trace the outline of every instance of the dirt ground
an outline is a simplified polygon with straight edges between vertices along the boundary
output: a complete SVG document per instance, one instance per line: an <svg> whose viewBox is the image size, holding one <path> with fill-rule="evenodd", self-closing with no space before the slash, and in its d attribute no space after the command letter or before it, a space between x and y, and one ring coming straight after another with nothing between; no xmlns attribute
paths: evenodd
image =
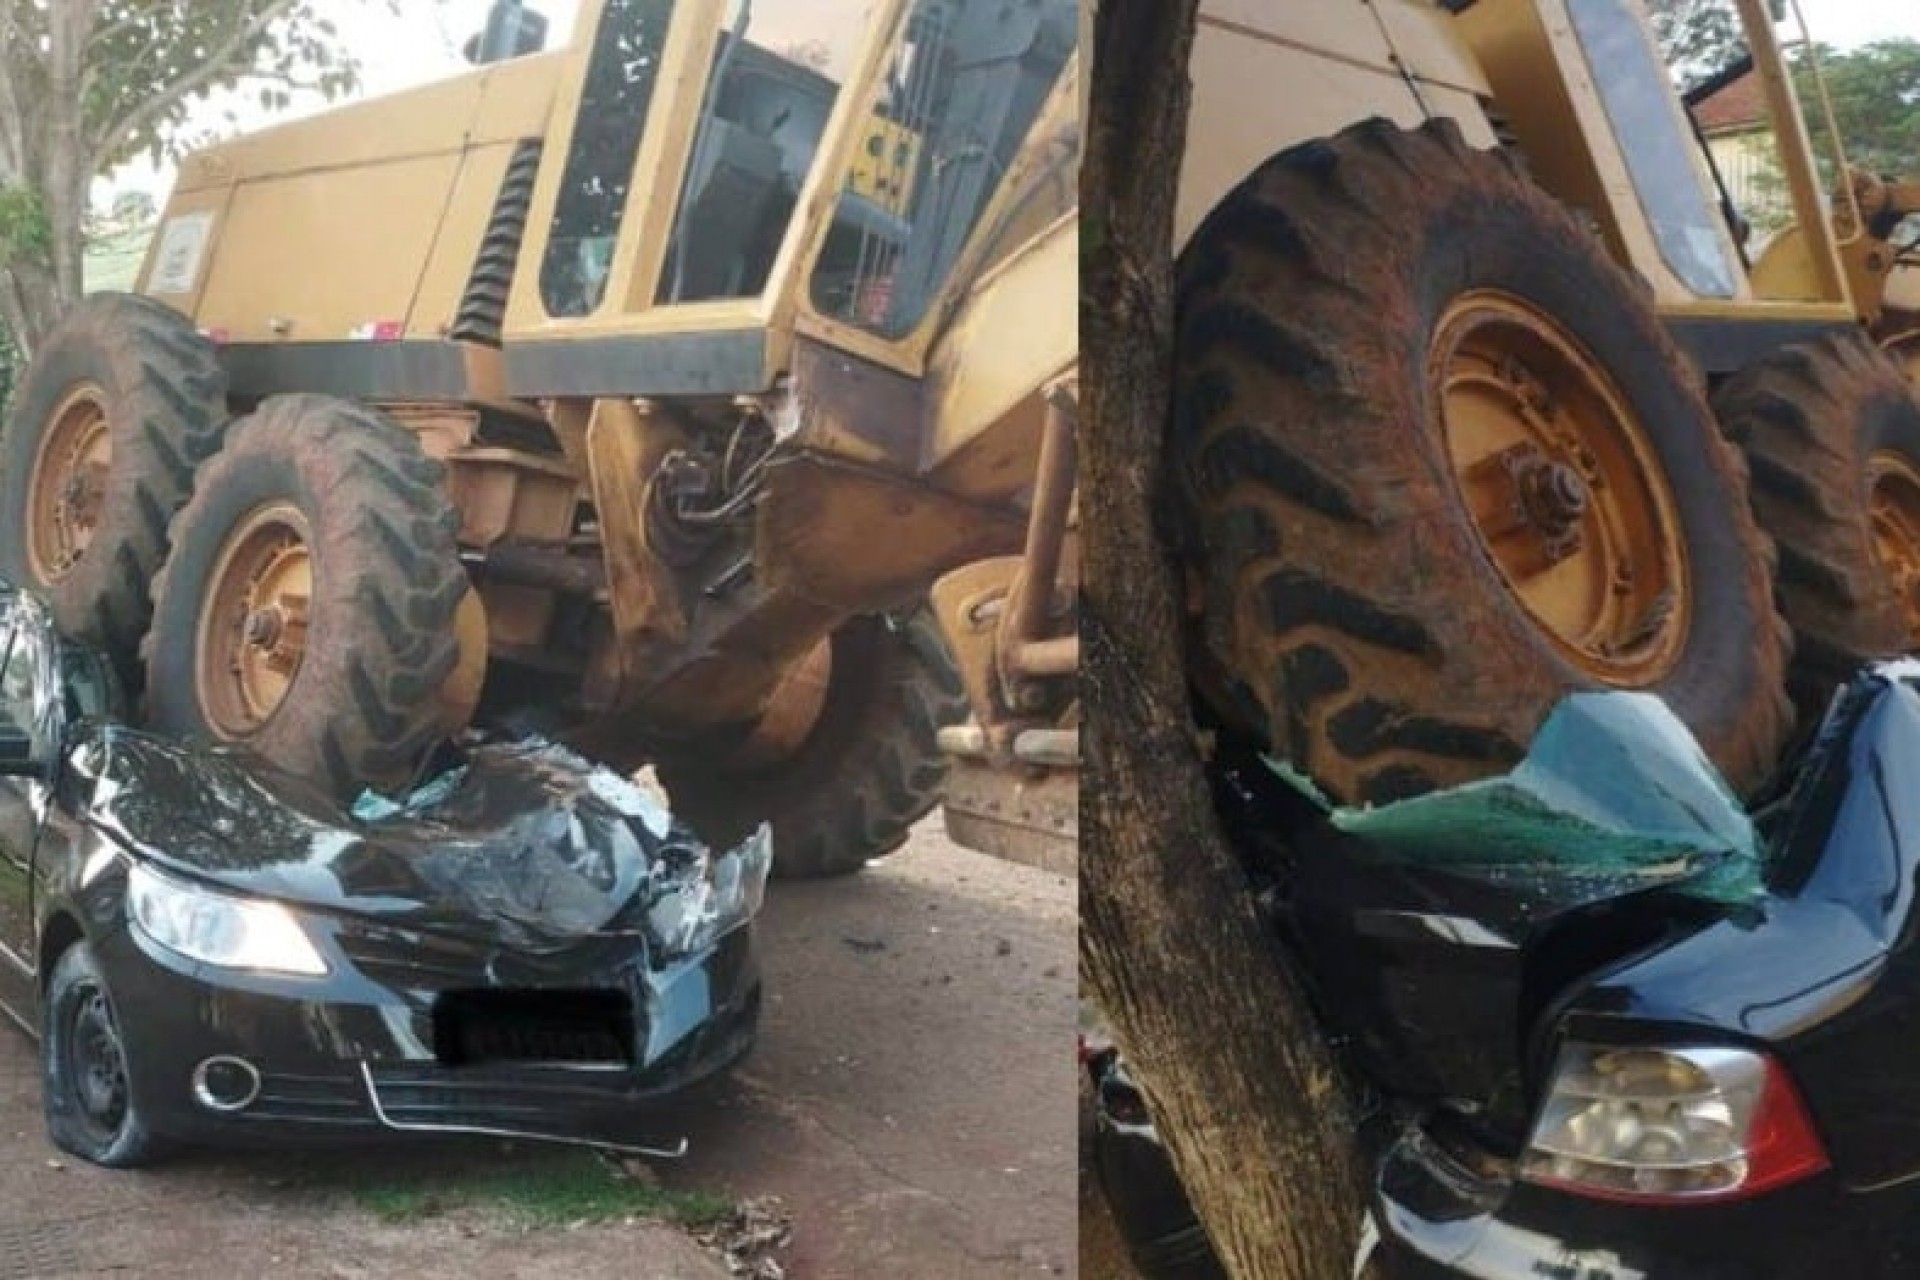
<svg viewBox="0 0 1920 1280"><path fill-rule="evenodd" d="M685 1115L688 1158L654 1166L668 1195L775 1196L792 1218L792 1241L773 1256L792 1277L967 1276L969 1280L1076 1274L1075 1084L1073 1058L1075 889L1071 880L955 849L933 820L895 857L839 884L775 885L762 925L769 998L759 1047L737 1076ZM678 1229L641 1220L526 1227L495 1207L433 1207L434 1189L504 1160L526 1163L533 1177L553 1158L476 1140L329 1151L191 1153L151 1172L109 1173L59 1155L44 1138L33 1047L21 1033L0 1026L0 1245L0 1279L101 1274L358 1278L380 1276L704 1280L727 1272ZM367 1196L373 1184L425 1193L429 1208L390 1221Z"/></svg>

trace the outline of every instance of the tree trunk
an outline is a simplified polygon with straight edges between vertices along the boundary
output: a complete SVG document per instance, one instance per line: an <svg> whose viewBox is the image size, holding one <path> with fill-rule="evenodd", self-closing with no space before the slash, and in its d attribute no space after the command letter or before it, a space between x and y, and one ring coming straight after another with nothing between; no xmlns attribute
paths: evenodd
<svg viewBox="0 0 1920 1280"><path fill-rule="evenodd" d="M60 294L51 265L23 255L15 259L0 276L0 324L4 324L23 365L32 357L40 339L50 330L68 305Z"/></svg>
<svg viewBox="0 0 1920 1280"><path fill-rule="evenodd" d="M47 68L50 90L44 109L46 149L41 189L51 229L49 261L56 295L63 311L83 296L84 232L89 186L95 165L83 131L82 70L85 45L95 20L96 0L69 0L51 11Z"/></svg>
<svg viewBox="0 0 1920 1280"><path fill-rule="evenodd" d="M1086 362L1082 494L1086 560L1082 686L1087 705L1088 771L1082 796L1088 831L1081 867L1081 958L1084 977L1126 1054L1219 1255L1236 1276L1314 1280L1348 1273L1361 1213L1353 1121L1339 1075L1273 931L1260 920L1209 801L1184 675L1184 635L1176 566L1155 522L1170 373L1172 216L1188 105L1187 63L1198 0L1105 0L1096 19L1089 145L1083 177L1082 344Z"/></svg>

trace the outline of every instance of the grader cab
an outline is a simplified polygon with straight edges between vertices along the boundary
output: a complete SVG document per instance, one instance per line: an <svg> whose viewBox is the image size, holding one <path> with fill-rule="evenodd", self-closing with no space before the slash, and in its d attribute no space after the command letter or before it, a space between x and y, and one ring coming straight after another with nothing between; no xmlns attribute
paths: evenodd
<svg viewBox="0 0 1920 1280"><path fill-rule="evenodd" d="M975 732L948 736L1005 781L974 807L1046 842L1072 838L1066 812L1021 799L1046 774L1077 762L1071 659L1070 447L1073 387L1079 113L1073 0L588 0L566 48L540 53L545 23L518 4L499 4L467 75L213 146L185 160L135 295L88 298L35 355L0 447L0 568L43 591L63 626L106 644L162 730L241 743L343 795L406 783L433 744L475 719L542 730L616 763L654 762L677 807L717 840L771 817L783 874L838 874L889 851L937 800L948 763L937 735L975 711ZM971 565L944 639L925 602L936 579ZM1028 649L979 647L1012 592ZM1053 478L1037 484L1043 439L1055 439ZM1015 589L1030 542L1040 569Z"/></svg>

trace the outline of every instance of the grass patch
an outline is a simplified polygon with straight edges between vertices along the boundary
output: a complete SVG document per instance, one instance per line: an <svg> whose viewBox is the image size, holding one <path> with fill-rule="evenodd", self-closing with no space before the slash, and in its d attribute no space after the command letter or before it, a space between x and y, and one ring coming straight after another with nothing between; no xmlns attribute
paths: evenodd
<svg viewBox="0 0 1920 1280"><path fill-rule="evenodd" d="M498 1211L514 1225L533 1229L640 1216L695 1228L726 1217L734 1207L729 1199L705 1192L673 1189L617 1175L610 1166L589 1152L573 1150L549 1159L482 1166L401 1183L377 1181L358 1185L353 1192L359 1206L388 1224L405 1224L463 1207Z"/></svg>

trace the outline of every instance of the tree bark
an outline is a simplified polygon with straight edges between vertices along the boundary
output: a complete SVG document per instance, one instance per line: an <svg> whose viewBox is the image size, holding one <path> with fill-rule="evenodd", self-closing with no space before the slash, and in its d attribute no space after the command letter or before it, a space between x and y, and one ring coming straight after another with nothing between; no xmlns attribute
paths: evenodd
<svg viewBox="0 0 1920 1280"><path fill-rule="evenodd" d="M1188 108L1187 66L1197 0L1103 0L1095 25L1089 141L1083 178L1082 345L1086 364L1082 488L1085 553L1082 690L1087 707L1088 768L1082 794L1087 830L1081 865L1082 975L1121 1044L1219 1256L1237 1276L1313 1280L1348 1274L1361 1213L1354 1125L1339 1075L1273 930L1260 919L1209 800L1185 678L1184 625L1175 560L1155 521L1172 357L1171 222Z"/></svg>

